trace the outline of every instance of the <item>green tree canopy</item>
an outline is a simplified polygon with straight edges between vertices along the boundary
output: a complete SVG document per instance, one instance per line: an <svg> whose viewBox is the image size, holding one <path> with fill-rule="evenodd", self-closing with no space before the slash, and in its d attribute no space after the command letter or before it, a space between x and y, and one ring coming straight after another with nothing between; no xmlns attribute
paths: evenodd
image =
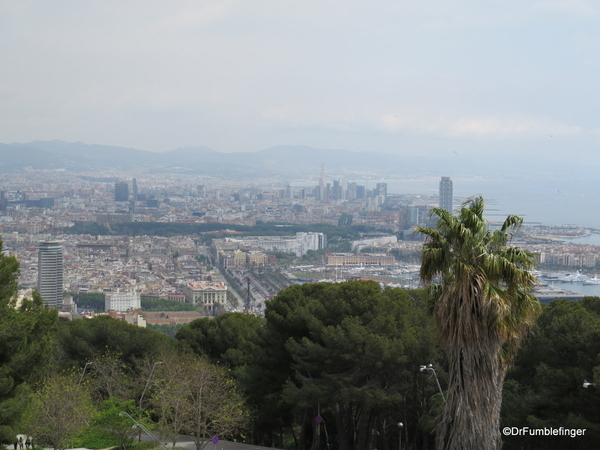
<svg viewBox="0 0 600 450"><path fill-rule="evenodd" d="M537 436L513 436L505 438L505 449L528 448L533 449L561 449L566 448L595 449L600 439L600 387L600 297L587 297L579 301L563 299L553 301L544 307L533 333L526 339L513 367L508 375L503 398L503 426L539 428L549 427L586 428L585 435L574 438L564 436L542 441ZM582 384L584 380L598 384L585 389Z"/></svg>
<svg viewBox="0 0 600 450"><path fill-rule="evenodd" d="M41 444L51 445L55 450L66 447L67 440L72 438L86 426L86 422L93 410L91 399L87 390L78 384L76 375L62 374L53 374L41 385L39 390L34 394L30 405L29 416L30 423L29 430L32 435L36 437L37 441Z"/></svg>
<svg viewBox="0 0 600 450"><path fill-rule="evenodd" d="M235 368L254 362L264 338L262 336L264 332L264 319L251 315L239 313L226 313L213 319L205 318L197 319L180 329L175 337L189 346L196 354L208 356L214 362L225 364L231 368Z"/></svg>
<svg viewBox="0 0 600 450"><path fill-rule="evenodd" d="M57 310L48 309L38 293L34 293L33 298L24 300L20 307L16 308L17 280L19 269L19 263L16 258L2 253L2 243L0 240L0 442L11 442L18 431L18 427L26 406L31 384L38 382L43 378L45 369L51 360L52 353L53 335L58 322Z"/></svg>
<svg viewBox="0 0 600 450"><path fill-rule="evenodd" d="M107 316L98 316L92 319L76 319L60 325L58 336L57 357L61 368L83 367L86 361L90 361L108 352L117 353L125 365L130 369L136 368L136 362L153 355L157 357L163 352L176 347L176 341L166 335L147 329L131 325Z"/></svg>
<svg viewBox="0 0 600 450"><path fill-rule="evenodd" d="M435 361L434 332L424 303L400 289L382 289L377 282L366 281L353 281L339 284L321 283L293 286L282 291L267 306L267 364L266 380L282 385L281 400L306 412L311 427L304 438L312 440L312 446L317 445L319 437L315 432L314 417L320 413L330 423L327 434L333 447L344 450L369 448L373 443L373 429L380 429L381 439L387 439L386 432L397 436L395 425L399 417L414 430L424 409L412 410L415 404L423 404L425 379L419 375L418 366L425 361ZM418 437L416 432L411 437L414 442ZM416 395L419 399L417 403L412 401Z"/></svg>

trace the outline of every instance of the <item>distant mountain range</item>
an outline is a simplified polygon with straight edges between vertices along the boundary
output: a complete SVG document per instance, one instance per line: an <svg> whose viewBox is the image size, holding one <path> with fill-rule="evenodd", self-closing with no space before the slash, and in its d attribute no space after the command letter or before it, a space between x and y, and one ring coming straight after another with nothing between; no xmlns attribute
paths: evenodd
<svg viewBox="0 0 600 450"><path fill-rule="evenodd" d="M27 143L0 144L0 172L19 172L33 169L64 170L74 172L93 172L109 170L133 171L142 170L149 172L209 175L224 179L248 179L270 177L286 180L309 176L319 178L321 163L325 163L328 178L341 177L357 179L368 177L381 179L415 175L450 176L527 176L533 174L551 176L556 173L564 175L570 171L568 167L551 162L537 161L535 166L508 158L482 159L451 154L446 157L435 157L410 153L401 155L373 152L355 152L346 150L320 149L304 146L278 146L257 152L221 153L207 147L190 147L159 153L135 149L77 142L73 143L58 141L36 141ZM577 173L582 173L580 164L571 168Z"/></svg>

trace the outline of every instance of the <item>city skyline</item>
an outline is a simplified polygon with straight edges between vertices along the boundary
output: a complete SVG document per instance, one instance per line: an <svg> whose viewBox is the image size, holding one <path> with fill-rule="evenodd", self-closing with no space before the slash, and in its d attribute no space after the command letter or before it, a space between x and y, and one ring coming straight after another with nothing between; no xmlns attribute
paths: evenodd
<svg viewBox="0 0 600 450"><path fill-rule="evenodd" d="M421 5L404 1L354 2L279 2L264 0L250 4L238 0L164 3L131 1L73 5L62 0L50 6L38 0L4 2L1 8L3 23L0 35L6 44L0 51L5 64L0 79L0 142L25 142L54 139L131 147L156 152L191 146L206 146L222 152L251 152L277 145L306 145L318 148L410 154L454 155L466 164L475 157L485 162L487 155L534 156L563 160L593 157L599 136L596 77L600 39L597 6L585 0L570 0L476 4L462 0L451 5L440 1Z"/></svg>

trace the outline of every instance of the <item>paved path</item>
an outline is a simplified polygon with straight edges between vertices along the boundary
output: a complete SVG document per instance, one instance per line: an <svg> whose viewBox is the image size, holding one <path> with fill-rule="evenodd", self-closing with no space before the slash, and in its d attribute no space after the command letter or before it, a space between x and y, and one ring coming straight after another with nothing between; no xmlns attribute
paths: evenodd
<svg viewBox="0 0 600 450"><path fill-rule="evenodd" d="M217 444L208 443L204 450L279 450L269 447L264 447L247 444L224 441L221 441ZM190 437L182 436L177 440L176 447L177 449L196 450L196 446ZM162 439L161 441L168 450L172 450L172 442ZM67 450L90 450L85 448L75 448ZM146 437L143 437L142 440L150 440ZM51 448L46 448L43 450L54 450Z"/></svg>
<svg viewBox="0 0 600 450"><path fill-rule="evenodd" d="M217 444L208 443L204 450L277 450L270 447L263 447L240 443L236 443L225 441L221 441ZM178 449L192 450L196 450L195 444L190 440L189 442L184 440L178 440L176 447ZM168 450L172 450L171 443L167 442L163 442ZM91 450L86 448L75 448L73 449L67 449L70 450ZM43 450L54 450L51 448L46 448Z"/></svg>
<svg viewBox="0 0 600 450"><path fill-rule="evenodd" d="M270 447L264 447L247 444L230 442L222 440L217 444L208 443L204 450L277 450ZM180 448L186 450L196 450L195 444L191 438L187 436L180 436L176 444L176 448ZM165 439L160 439L167 449L172 450L172 443ZM141 438L144 440L149 440L148 436Z"/></svg>
<svg viewBox="0 0 600 450"><path fill-rule="evenodd" d="M209 442L203 450L280 450L270 447L261 447L257 445L243 444L237 442L219 441L219 444L213 444ZM196 450L196 445L190 436L179 436L175 449L192 450ZM161 439L162 444L169 450L172 450L172 441L165 439ZM152 440L147 436L143 434L142 438L143 442ZM67 450L88 450L90 449L79 447L81 448L71 448ZM18 435L23 437L23 441L27 440L27 435ZM54 450L51 448L46 448L43 450Z"/></svg>

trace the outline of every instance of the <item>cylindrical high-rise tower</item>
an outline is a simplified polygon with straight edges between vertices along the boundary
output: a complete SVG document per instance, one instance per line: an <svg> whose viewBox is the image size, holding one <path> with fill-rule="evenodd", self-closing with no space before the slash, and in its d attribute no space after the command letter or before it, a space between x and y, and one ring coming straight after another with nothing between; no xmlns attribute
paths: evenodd
<svg viewBox="0 0 600 450"><path fill-rule="evenodd" d="M45 241L39 243L38 252L38 279L37 288L42 297L48 304L51 307L57 308L61 306L63 301L63 253L61 244L56 241Z"/></svg>

